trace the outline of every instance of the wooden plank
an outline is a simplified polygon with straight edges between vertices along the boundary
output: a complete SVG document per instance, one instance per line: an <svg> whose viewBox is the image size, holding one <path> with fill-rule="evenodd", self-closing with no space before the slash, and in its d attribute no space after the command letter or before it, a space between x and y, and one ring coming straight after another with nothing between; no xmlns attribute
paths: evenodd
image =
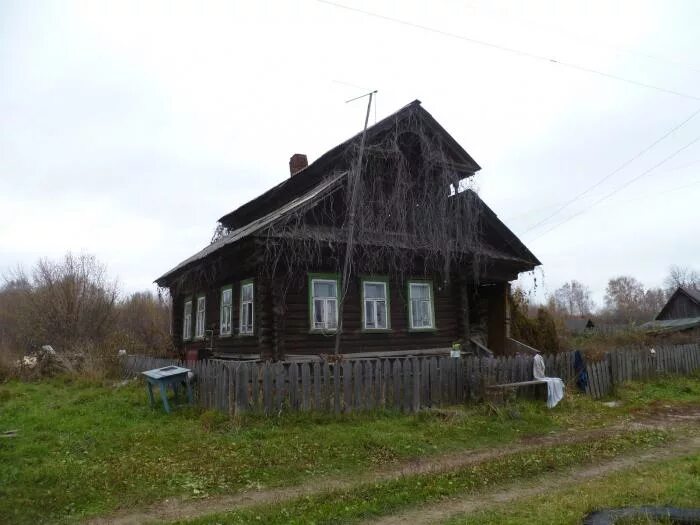
<svg viewBox="0 0 700 525"><path fill-rule="evenodd" d="M403 371L401 361L397 359L395 359L392 364L392 374L393 390L392 407L398 410L402 409L402 403L403 399L402 394L402 390L403 378L402 373Z"/></svg>
<svg viewBox="0 0 700 525"><path fill-rule="evenodd" d="M362 361L354 361L353 372L354 391L353 396L353 407L357 409L363 409L362 389L363 387L363 374Z"/></svg>
<svg viewBox="0 0 700 525"><path fill-rule="evenodd" d="M342 363L343 399L343 411L347 413L352 412L352 363L347 361Z"/></svg>
<svg viewBox="0 0 700 525"><path fill-rule="evenodd" d="M273 373L271 364L269 362L265 362L263 366L263 389L262 393L264 409L264 413L268 415L272 414L274 410L273 405L274 394L273 389Z"/></svg>
<svg viewBox="0 0 700 525"><path fill-rule="evenodd" d="M383 387L383 369L381 360L376 360L372 362L373 369L374 387L374 392L375 398L374 402L375 408L383 408L382 398L383 400L383 395L382 391Z"/></svg>
<svg viewBox="0 0 700 525"><path fill-rule="evenodd" d="M372 363L369 359L363 362L363 401L364 408L371 411L374 407L374 398L373 387L374 385Z"/></svg>
<svg viewBox="0 0 700 525"><path fill-rule="evenodd" d="M335 413L338 414L342 411L341 388L341 365L337 362L333 364L333 404Z"/></svg>
<svg viewBox="0 0 700 525"><path fill-rule="evenodd" d="M310 363L306 362L300 363L301 371L301 384L302 388L301 401L301 407L303 411L307 411L311 410L313 404L311 386L311 378Z"/></svg>
<svg viewBox="0 0 700 525"><path fill-rule="evenodd" d="M248 397L249 366L247 363L246 363L241 363L238 367L236 377L236 409L237 413L242 413L247 411L249 402Z"/></svg>
<svg viewBox="0 0 700 525"><path fill-rule="evenodd" d="M280 362L275 364L275 411L281 411L287 402L286 370L284 363Z"/></svg>
<svg viewBox="0 0 700 525"><path fill-rule="evenodd" d="M407 412L411 411L412 391L411 377L412 373L412 365L410 360L402 361L403 387L403 398L402 409Z"/></svg>
<svg viewBox="0 0 700 525"><path fill-rule="evenodd" d="M431 406L440 406L441 404L440 390L439 386L438 363L438 358L432 357L428 359L429 373L430 400Z"/></svg>
<svg viewBox="0 0 700 525"><path fill-rule="evenodd" d="M315 410L319 411L323 410L322 399L321 393L322 389L321 370L322 366L320 362L313 362L313 383L314 399L313 406Z"/></svg>
<svg viewBox="0 0 700 525"><path fill-rule="evenodd" d="M260 409L261 396L260 393L260 377L262 374L262 363L253 363L251 366L251 379L250 383L252 398L251 402L253 410L259 411Z"/></svg>
<svg viewBox="0 0 700 525"><path fill-rule="evenodd" d="M299 380L298 367L298 363L292 362L288 364L287 376L288 374L288 388L289 406L290 410L297 410L299 407L298 385Z"/></svg>
<svg viewBox="0 0 700 525"><path fill-rule="evenodd" d="M420 368L419 363L417 358L413 358L411 363L412 371L412 404L411 408L413 412L417 412L420 408L421 404L420 391Z"/></svg>
<svg viewBox="0 0 700 525"><path fill-rule="evenodd" d="M387 408L387 398L390 394L391 378L391 362L387 359L380 360L382 377L380 391L380 408Z"/></svg>

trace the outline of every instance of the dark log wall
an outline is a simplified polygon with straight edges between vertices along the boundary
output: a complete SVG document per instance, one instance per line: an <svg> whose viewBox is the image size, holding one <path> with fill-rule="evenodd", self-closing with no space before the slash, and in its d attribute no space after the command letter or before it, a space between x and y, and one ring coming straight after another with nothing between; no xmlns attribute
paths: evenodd
<svg viewBox="0 0 700 525"><path fill-rule="evenodd" d="M216 262L209 261L209 270L199 272L173 293L174 300L173 323L175 344L182 351L199 350L201 358L212 353L278 359L290 354L309 355L334 352L335 334L310 333L308 278L300 276L290 286L285 275L270 283L261 271L260 247L252 241L225 252ZM409 331L407 296L407 279L402 282L389 281L389 310L390 330L386 332L363 332L360 278L353 278L344 305L344 326L341 347L343 353L441 348L448 347L465 336L465 319L476 331L481 326L488 337L488 344L497 354L505 351L507 283L498 282L475 289L468 284L468 316L463 309L463 295L464 279L454 278L447 286L432 278L434 299L435 329L431 331ZM183 304L189 296L193 299L192 330L196 320L196 296L201 293L206 293L206 330L213 330L213 339L182 341ZM241 281L254 278L255 332L253 336L239 335ZM233 292L232 336L219 336L221 288L231 284ZM416 274L413 278L420 280L426 277ZM329 273L321 268L318 273Z"/></svg>
<svg viewBox="0 0 700 525"><path fill-rule="evenodd" d="M256 354L269 355L272 350L271 300L269 286L258 276L259 264L256 247L252 242L242 243L222 254L219 260L208 263L208 267L199 272L194 273L176 290L170 289L173 296L173 339L176 346L183 352L198 350L203 358L212 348L214 353ZM205 341L191 339L187 341L182 340L184 304L189 297L193 299L192 326L193 333L196 319L196 297L204 292L206 298L205 328L213 331L213 341L208 335ZM254 288L254 335L239 335L241 282L253 278ZM220 304L222 287L232 286L232 336L220 336Z"/></svg>
<svg viewBox="0 0 700 525"><path fill-rule="evenodd" d="M438 348L451 346L462 334L459 290L457 286L441 287L437 282L433 282L436 329L432 331L409 331L407 300L407 283L389 282L389 309L390 330L386 332L363 332L360 280L354 278L350 284L344 307L344 322L341 349L342 353ZM310 333L308 283L289 291L286 298L287 309L284 326L284 346L286 354L308 354L333 353L335 341L335 334L327 334Z"/></svg>
<svg viewBox="0 0 700 525"><path fill-rule="evenodd" d="M683 293L677 293L658 318L660 320L682 319L683 318L700 317L700 307L693 301Z"/></svg>

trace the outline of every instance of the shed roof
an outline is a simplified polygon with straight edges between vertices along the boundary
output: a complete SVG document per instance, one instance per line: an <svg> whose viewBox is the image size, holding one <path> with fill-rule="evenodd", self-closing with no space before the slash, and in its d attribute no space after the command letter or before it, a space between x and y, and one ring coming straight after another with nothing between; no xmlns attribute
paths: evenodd
<svg viewBox="0 0 700 525"><path fill-rule="evenodd" d="M695 317L693 318L688 318L665 320L658 320L650 321L642 325L640 327L650 333L658 334L663 333L668 333L686 330L697 327L700 327L700 317Z"/></svg>

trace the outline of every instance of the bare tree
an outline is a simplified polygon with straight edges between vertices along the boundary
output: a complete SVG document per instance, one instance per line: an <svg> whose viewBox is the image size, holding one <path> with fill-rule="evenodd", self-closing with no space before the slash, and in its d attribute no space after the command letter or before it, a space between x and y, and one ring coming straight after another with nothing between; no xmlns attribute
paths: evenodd
<svg viewBox="0 0 700 525"><path fill-rule="evenodd" d="M158 355L164 354L171 350L170 323L170 303L168 299L150 292L150 291L134 293L127 298L119 302L117 309L118 313L117 324L121 341L129 352L142 353Z"/></svg>
<svg viewBox="0 0 700 525"><path fill-rule="evenodd" d="M635 278L630 276L618 276L609 280L606 289L605 301L608 314L616 320L626 322L635 322L643 319L643 308L645 292L642 283Z"/></svg>
<svg viewBox="0 0 700 525"><path fill-rule="evenodd" d="M58 350L67 350L77 345L89 344L96 345L104 341L113 333L116 318L117 284L107 278L106 268L92 255L75 255L68 253L60 262L42 259L37 263L29 277L20 269L7 278L2 291L2 315L5 320L5 332L11 332L11 336L3 335L22 351L49 343Z"/></svg>
<svg viewBox="0 0 700 525"><path fill-rule="evenodd" d="M557 310L565 312L568 316L585 316L590 315L594 305L591 296L590 288L575 280L573 280L564 284L554 292L554 303Z"/></svg>
<svg viewBox="0 0 700 525"><path fill-rule="evenodd" d="M669 268L669 273L664 281L664 285L668 294L672 293L679 287L681 287L700 290L700 273L697 271L687 266L673 265Z"/></svg>

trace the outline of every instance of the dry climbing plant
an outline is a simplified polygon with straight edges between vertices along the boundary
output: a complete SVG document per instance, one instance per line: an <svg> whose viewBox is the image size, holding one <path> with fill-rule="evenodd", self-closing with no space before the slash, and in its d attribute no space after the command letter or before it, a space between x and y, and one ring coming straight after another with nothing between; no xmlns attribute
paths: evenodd
<svg viewBox="0 0 700 525"><path fill-rule="evenodd" d="M361 156L358 141L352 141L344 153L346 175L322 195L282 217L264 230L265 263L262 269L278 288L278 299L283 299L292 285L300 286L308 271L326 270L342 273L347 252L349 256L349 275L382 274L402 283L411 274L437 275L446 284L457 267L478 283L482 238L479 200L470 188L471 180L454 167L441 139L413 113L395 120L391 128L372 137ZM346 247L349 234L349 212L354 192L356 211L351 245ZM346 279L341 286L340 302L346 296L351 279ZM327 176L338 177L336 172Z"/></svg>

